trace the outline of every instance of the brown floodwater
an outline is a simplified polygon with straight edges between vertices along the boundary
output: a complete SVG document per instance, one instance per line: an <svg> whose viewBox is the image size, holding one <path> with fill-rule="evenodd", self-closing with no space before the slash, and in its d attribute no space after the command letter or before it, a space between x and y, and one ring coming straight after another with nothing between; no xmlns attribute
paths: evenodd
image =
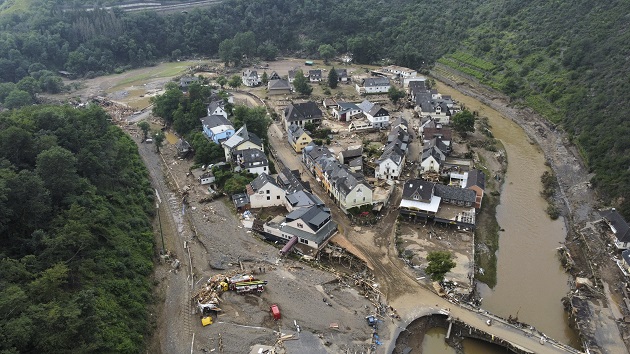
<svg viewBox="0 0 630 354"><path fill-rule="evenodd" d="M426 332L422 342L422 354L456 354L456 350L445 343L446 329L438 327L430 329ZM511 352L507 349L484 341L467 338L463 340L464 353L469 354L510 354Z"/></svg>
<svg viewBox="0 0 630 354"><path fill-rule="evenodd" d="M522 129L516 124L499 113L475 99L464 95L450 87L437 82L437 88L440 93L450 95L456 100L464 104L468 109L478 111L481 116L487 116L492 127L492 132L496 139L500 139L505 147L508 161L508 167L501 193L500 204L497 208L497 219L500 226L504 231L500 233L497 270L497 285L492 289L482 284L478 287L483 298L482 308L505 318L518 315L518 319L535 327L552 338L578 348L580 343L576 332L569 327L567 316L560 301L569 291L568 281L570 277L564 272L557 255L556 249L567 236L563 219L552 221L545 212L548 203L539 195L542 188L540 177L546 169L544 156L539 147L531 143Z"/></svg>

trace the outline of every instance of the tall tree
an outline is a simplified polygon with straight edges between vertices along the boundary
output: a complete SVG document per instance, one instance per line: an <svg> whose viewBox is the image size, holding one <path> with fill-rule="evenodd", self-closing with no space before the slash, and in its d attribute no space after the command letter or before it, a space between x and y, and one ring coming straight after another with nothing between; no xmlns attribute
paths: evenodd
<svg viewBox="0 0 630 354"><path fill-rule="evenodd" d="M296 91L302 95L306 96L310 95L313 89L312 88L309 84L307 79L304 75L302 71L303 70L298 70L295 75L294 81L293 84L295 88Z"/></svg>
<svg viewBox="0 0 630 354"><path fill-rule="evenodd" d="M236 74L229 79L228 85L234 89L235 89L241 86L242 85L242 81L241 76L240 76Z"/></svg>
<svg viewBox="0 0 630 354"><path fill-rule="evenodd" d="M393 104L397 104L399 100L405 97L406 95L404 91L396 88L395 86L391 86L389 90L388 91L388 96L391 101Z"/></svg>
<svg viewBox="0 0 630 354"><path fill-rule="evenodd" d="M165 134L161 131L156 131L153 135L153 137L154 143L156 147L156 151L159 153L165 139Z"/></svg>
<svg viewBox="0 0 630 354"><path fill-rule="evenodd" d="M336 88L338 85L339 78L337 73L334 67L330 70L328 77L328 86L332 89Z"/></svg>
<svg viewBox="0 0 630 354"><path fill-rule="evenodd" d="M147 139L150 128L149 122L143 121L139 123L138 122L138 127L140 127L143 133L143 137L142 141L144 141Z"/></svg>

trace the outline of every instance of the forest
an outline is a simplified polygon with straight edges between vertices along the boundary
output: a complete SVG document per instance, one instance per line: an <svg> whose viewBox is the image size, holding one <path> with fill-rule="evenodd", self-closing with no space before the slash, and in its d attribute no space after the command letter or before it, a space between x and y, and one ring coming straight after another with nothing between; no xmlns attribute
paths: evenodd
<svg viewBox="0 0 630 354"><path fill-rule="evenodd" d="M404 0L383 1L283 0L228 0L211 7L167 14L144 12L125 13L121 9L88 11L69 10L76 1L42 0L14 0L0 5L0 103L6 108L16 108L36 102L38 92L57 92L65 88L56 73L61 70L74 77L92 77L167 60L200 57L218 57L232 65L239 65L243 58L269 59L281 54L314 59L324 53L318 50L323 44L338 54L350 52L356 62L379 64L393 63L427 72L445 67L453 68L509 95L515 104L530 107L567 131L595 175L592 182L602 193L605 203L617 206L630 220L630 121L627 117L630 96L629 67L630 36L627 27L630 2L560 1L474 0L433 2ZM101 4L111 5L122 1L109 0Z"/></svg>
<svg viewBox="0 0 630 354"><path fill-rule="evenodd" d="M151 220L154 213L153 194L146 169L139 156L135 143L118 128L110 123L106 112L95 106L80 110L65 106L33 106L0 113L0 353L37 353L139 353L145 346L145 339L150 330L148 307L152 301L150 275L153 268L153 238Z"/></svg>

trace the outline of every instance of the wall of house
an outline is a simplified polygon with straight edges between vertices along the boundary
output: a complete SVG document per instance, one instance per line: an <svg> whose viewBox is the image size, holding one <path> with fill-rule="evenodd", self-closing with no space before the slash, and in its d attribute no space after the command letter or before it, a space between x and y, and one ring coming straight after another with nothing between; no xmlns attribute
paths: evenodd
<svg viewBox="0 0 630 354"><path fill-rule="evenodd" d="M404 165L404 156L400 165L395 164L390 158L382 162L381 163L375 171L375 177L383 179L398 179L402 170L402 166Z"/></svg>
<svg viewBox="0 0 630 354"><path fill-rule="evenodd" d="M314 230L306 223L301 219L300 219L289 222L287 222L286 225L296 228L314 235L316 231Z"/></svg>
<svg viewBox="0 0 630 354"><path fill-rule="evenodd" d="M264 173L268 173L268 166L257 166L253 167L247 168L248 172L256 175Z"/></svg>
<svg viewBox="0 0 630 354"><path fill-rule="evenodd" d="M289 88L286 89L280 89L272 90L268 90L268 95L287 95L291 93Z"/></svg>
<svg viewBox="0 0 630 354"><path fill-rule="evenodd" d="M215 134L209 129L204 128L204 133L211 139L216 143L219 144L219 141L226 139L232 136L235 132L235 131L231 129Z"/></svg>
<svg viewBox="0 0 630 354"><path fill-rule="evenodd" d="M251 208L259 208L275 206L280 206L284 205L286 194L284 190L269 183L252 195L250 195L250 202Z"/></svg>
<svg viewBox="0 0 630 354"><path fill-rule="evenodd" d="M389 86L377 86L365 87L364 90L365 93L387 93L391 86L387 85Z"/></svg>
<svg viewBox="0 0 630 354"><path fill-rule="evenodd" d="M372 190L364 185L358 185L344 197L346 198L342 197L340 201L340 207L345 211L354 207L358 207L364 205L372 205ZM362 192L358 192L359 189Z"/></svg>
<svg viewBox="0 0 630 354"><path fill-rule="evenodd" d="M440 167L436 160L431 156L424 160L421 164L421 171L423 172L432 171L439 172Z"/></svg>
<svg viewBox="0 0 630 354"><path fill-rule="evenodd" d="M304 147L308 145L312 140L307 134L304 134L296 140L292 145L294 149L297 153L301 153Z"/></svg>

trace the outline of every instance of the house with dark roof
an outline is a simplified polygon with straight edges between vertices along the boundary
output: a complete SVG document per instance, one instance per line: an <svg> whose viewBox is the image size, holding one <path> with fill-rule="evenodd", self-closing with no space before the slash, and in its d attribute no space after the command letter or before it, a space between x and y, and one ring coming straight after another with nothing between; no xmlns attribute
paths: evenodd
<svg viewBox="0 0 630 354"><path fill-rule="evenodd" d="M284 113L285 130L288 130L290 125L294 124L303 127L307 123L312 123L317 125L321 124L323 114L316 102L310 101L309 102L299 103L291 103L285 108Z"/></svg>
<svg viewBox="0 0 630 354"><path fill-rule="evenodd" d="M291 87L289 81L282 79L279 79L275 80L270 80L268 81L267 90L269 95L289 95L291 92Z"/></svg>
<svg viewBox="0 0 630 354"><path fill-rule="evenodd" d="M293 83L295 79L295 77L297 73L300 69L297 67L293 69L288 71L288 81L289 83Z"/></svg>
<svg viewBox="0 0 630 354"><path fill-rule="evenodd" d="M192 148L188 142L182 138L181 138L176 142L175 146L177 150L177 156L180 158L185 158L189 155L188 154L192 152Z"/></svg>
<svg viewBox="0 0 630 354"><path fill-rule="evenodd" d="M233 194L231 198L233 203L235 207L238 212L242 212L246 210L249 210L250 206L248 195L245 193L240 193L236 194Z"/></svg>
<svg viewBox="0 0 630 354"><path fill-rule="evenodd" d="M224 116L220 115L212 115L200 119L202 126L203 131L206 136L210 139L217 144L221 144L224 141L228 139L235 133L234 128L231 123Z"/></svg>
<svg viewBox="0 0 630 354"><path fill-rule="evenodd" d="M291 212L299 208L308 207L315 205L319 205L324 206L324 202L319 198L315 195L305 190L300 190L293 193L287 193L285 199L285 206L288 211Z"/></svg>
<svg viewBox="0 0 630 354"><path fill-rule="evenodd" d="M352 103L342 102L338 102L337 106L332 108L332 113L333 117L334 117L340 121L344 122L349 121L353 117L358 115L362 113L362 111L356 104Z"/></svg>
<svg viewBox="0 0 630 354"><path fill-rule="evenodd" d="M279 186L285 190L288 194L293 193L300 190L305 190L310 191L310 186L309 182L303 181L301 180L300 171L298 170L291 170L285 167L284 167L277 176L276 181Z"/></svg>
<svg viewBox="0 0 630 354"><path fill-rule="evenodd" d="M373 103L365 99L363 102L357 105L362 111L365 115L367 119L372 125L372 127L379 129L389 126L389 122L390 116L388 111L384 108L378 104Z"/></svg>
<svg viewBox="0 0 630 354"><path fill-rule="evenodd" d="M427 142L436 137L441 139L445 143L450 145L450 143L452 140L452 129L448 127L444 127L441 123L436 123L435 127L431 127L425 126L422 131L423 137L423 142Z"/></svg>
<svg viewBox="0 0 630 354"><path fill-rule="evenodd" d="M446 158L445 154L441 150L436 147L432 147L422 152L420 167L421 173L423 173L431 171L439 173L442 165Z"/></svg>
<svg viewBox="0 0 630 354"><path fill-rule="evenodd" d="M297 153L301 153L304 147L311 143L313 140L307 132L303 128L303 127L292 124L289 128L287 132L287 138L289 143Z"/></svg>
<svg viewBox="0 0 630 354"><path fill-rule="evenodd" d="M477 169L472 170L467 172L465 188L475 191L476 195L475 208L480 210L485 190L485 175L482 171Z"/></svg>
<svg viewBox="0 0 630 354"><path fill-rule="evenodd" d="M400 142L397 140L386 145L382 154L376 161L375 178L379 179L396 180L400 178L405 162L405 151L402 150L400 146Z"/></svg>
<svg viewBox="0 0 630 354"><path fill-rule="evenodd" d="M228 139L222 143L224 150L226 161L233 161L240 151L247 149L257 149L264 152L264 148L262 140L254 133L247 130L246 123L238 130Z"/></svg>
<svg viewBox="0 0 630 354"><path fill-rule="evenodd" d="M228 115L226 111L224 109L224 102L221 98L220 100L211 101L207 108L207 112L208 116L216 115L220 115L227 119Z"/></svg>
<svg viewBox="0 0 630 354"><path fill-rule="evenodd" d="M241 169L246 170L250 173L255 174L269 173L269 163L267 158L265 154L261 150L249 148L249 149L240 150L236 156L237 163Z"/></svg>
<svg viewBox="0 0 630 354"><path fill-rule="evenodd" d="M338 69L336 68L335 70L338 76L338 81L344 83L348 83L351 81L347 71L347 69Z"/></svg>
<svg viewBox="0 0 630 354"><path fill-rule="evenodd" d="M617 249L624 249L622 250L630 249L630 226L625 220L621 214L614 208L606 210L600 210L599 213L602 217L605 223L609 226L611 231L613 234L613 240Z"/></svg>
<svg viewBox="0 0 630 354"><path fill-rule="evenodd" d="M411 179L406 182L404 187L401 201L399 207L400 214L412 220L420 220L426 222L431 221L447 225L454 225L464 229L474 229L475 225L475 212L474 205L476 196L474 191L453 186L449 186L419 179Z"/></svg>
<svg viewBox="0 0 630 354"><path fill-rule="evenodd" d="M394 129L399 128L407 132L409 128L409 125L407 120L401 116L399 117L398 117L393 121L391 123L391 128Z"/></svg>
<svg viewBox="0 0 630 354"><path fill-rule="evenodd" d="M246 186L246 192L250 201L250 208L260 208L276 206L283 206L285 202L286 191L277 184L275 180L266 173L261 173L251 182Z"/></svg>
<svg viewBox="0 0 630 354"><path fill-rule="evenodd" d="M363 145L358 145L356 146L351 146L344 150L339 153L337 156L337 158L341 164L347 165L352 172L361 172L363 168Z"/></svg>
<svg viewBox="0 0 630 354"><path fill-rule="evenodd" d="M309 70L308 75L310 83L311 82L318 82L322 81L322 70L318 69L313 69L315 70Z"/></svg>
<svg viewBox="0 0 630 354"><path fill-rule="evenodd" d="M322 205L313 205L309 207L298 208L292 211L285 216L279 216L261 226L263 230L257 230L266 238L271 241L285 243L290 247L283 248L288 252L292 247L300 253L312 256L316 255L327 243L332 236L337 232L337 223L332 220L332 217L329 209Z"/></svg>
<svg viewBox="0 0 630 354"><path fill-rule="evenodd" d="M384 77L373 77L364 79L360 85L356 84L355 88L359 94L387 93L391 87L390 80Z"/></svg>
<svg viewBox="0 0 630 354"><path fill-rule="evenodd" d="M180 89L184 92L188 92L188 87L193 84L199 82L199 78L194 76L182 76L180 79L179 85Z"/></svg>
<svg viewBox="0 0 630 354"><path fill-rule="evenodd" d="M257 71L248 69L242 73L242 84L248 87L254 87L259 85L260 83L260 79L258 75Z"/></svg>
<svg viewBox="0 0 630 354"><path fill-rule="evenodd" d="M274 70L271 74L271 75L268 76L268 80L280 80L281 78L281 76L275 71Z"/></svg>

